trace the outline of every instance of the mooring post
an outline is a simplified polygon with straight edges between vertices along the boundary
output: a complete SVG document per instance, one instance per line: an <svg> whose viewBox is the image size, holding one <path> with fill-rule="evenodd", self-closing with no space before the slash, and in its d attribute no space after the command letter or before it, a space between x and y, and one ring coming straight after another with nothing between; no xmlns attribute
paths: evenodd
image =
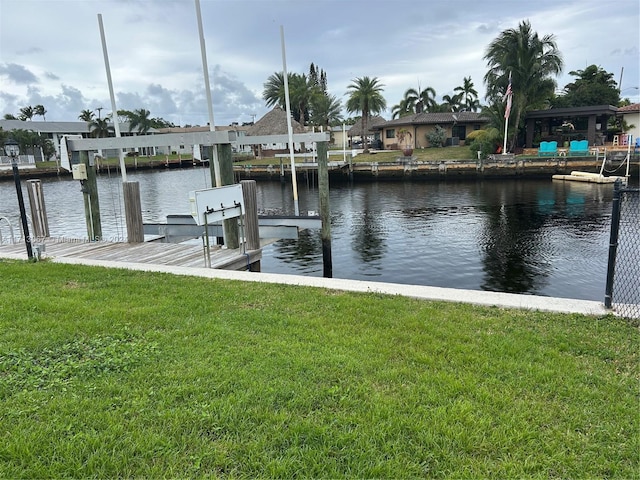
<svg viewBox="0 0 640 480"><path fill-rule="evenodd" d="M35 238L44 238L50 236L47 216L41 180L27 180L27 187L32 219L32 223L34 230L33 234Z"/></svg>
<svg viewBox="0 0 640 480"><path fill-rule="evenodd" d="M260 249L260 243L258 217L257 200L257 188L255 180L242 180L241 183L245 213L244 218L245 240L246 250L256 250ZM261 268L260 261L250 264L250 271L259 272Z"/></svg>
<svg viewBox="0 0 640 480"><path fill-rule="evenodd" d="M82 181L82 190L84 198L85 214L88 236L90 241L99 241L102 237L99 201L96 172L93 163L90 162L88 152L84 151L80 151L80 162L86 166L87 179Z"/></svg>
<svg viewBox="0 0 640 480"><path fill-rule="evenodd" d="M318 178L319 200L320 213L322 225L321 232L323 259L323 276L327 278L332 278L331 236L331 226L329 196L329 184L327 154L327 142L317 142Z"/></svg>
<svg viewBox="0 0 640 480"><path fill-rule="evenodd" d="M139 182L132 182L128 181L123 183L123 191L128 243L144 243L144 230L141 207Z"/></svg>
<svg viewBox="0 0 640 480"><path fill-rule="evenodd" d="M234 185L233 162L231 144L218 144L217 148L221 182L222 185ZM239 243L238 224L237 219L230 219L228 220L223 220L224 242L227 248L232 249L239 249Z"/></svg>

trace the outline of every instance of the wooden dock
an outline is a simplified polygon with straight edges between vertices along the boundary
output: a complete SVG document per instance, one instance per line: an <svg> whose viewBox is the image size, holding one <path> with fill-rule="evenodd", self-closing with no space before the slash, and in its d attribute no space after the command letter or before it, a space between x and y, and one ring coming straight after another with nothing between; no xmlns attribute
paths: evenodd
<svg viewBox="0 0 640 480"><path fill-rule="evenodd" d="M162 243L158 242L131 243L98 241L94 243L84 239L64 239L48 238L43 241L36 241L33 245L35 255L39 245L45 245L40 257L47 258L65 257L107 261L121 263L139 263L206 268L206 257L203 245ZM242 249L223 249L218 246L212 246L210 252L211 268L230 270L254 270L254 264L259 265L262 254L261 250L248 250L245 254ZM23 256L27 259L25 243L0 244L0 257L7 257L14 258Z"/></svg>

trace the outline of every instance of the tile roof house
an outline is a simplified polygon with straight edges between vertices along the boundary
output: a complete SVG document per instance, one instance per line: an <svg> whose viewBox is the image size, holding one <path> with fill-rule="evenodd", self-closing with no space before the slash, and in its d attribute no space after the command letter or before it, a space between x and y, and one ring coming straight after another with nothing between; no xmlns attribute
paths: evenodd
<svg viewBox="0 0 640 480"><path fill-rule="evenodd" d="M488 123L489 119L476 112L457 112L431 113L421 112L385 122L374 127L375 130L381 131L382 142L385 149L394 149L407 147L414 148L424 148L430 146L426 137L437 125L445 129L448 145L457 145L463 142L471 131L478 130ZM398 130L409 130L410 135L406 136L404 145L398 145Z"/></svg>
<svg viewBox="0 0 640 480"><path fill-rule="evenodd" d="M633 142L635 142L635 139L640 138L640 103L635 103L633 104L618 108L618 112L623 118L626 123L630 128L625 133L633 135Z"/></svg>

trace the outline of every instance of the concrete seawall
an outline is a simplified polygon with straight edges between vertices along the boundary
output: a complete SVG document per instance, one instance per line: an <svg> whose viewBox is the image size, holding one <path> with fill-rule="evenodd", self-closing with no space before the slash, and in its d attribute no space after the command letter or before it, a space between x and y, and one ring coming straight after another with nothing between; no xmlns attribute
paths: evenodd
<svg viewBox="0 0 640 480"><path fill-rule="evenodd" d="M505 178L522 177L550 177L556 174L569 174L575 170L597 173L601 169L602 159L592 156L577 158L515 158L507 160L461 161L436 161L424 162L411 160L392 162L364 162L354 163L351 170L347 164L333 165L328 172L333 180L349 179L351 172L353 179L368 180L404 180L408 179L425 180ZM238 179L279 179L281 173L279 163L275 163L271 165L234 166L234 172ZM307 166L295 166L298 177L317 171L313 164ZM631 175L637 176L640 169L640 161L637 157L631 163ZM607 171L620 166L620 161L607 161ZM285 165L284 176L291 178L291 168Z"/></svg>

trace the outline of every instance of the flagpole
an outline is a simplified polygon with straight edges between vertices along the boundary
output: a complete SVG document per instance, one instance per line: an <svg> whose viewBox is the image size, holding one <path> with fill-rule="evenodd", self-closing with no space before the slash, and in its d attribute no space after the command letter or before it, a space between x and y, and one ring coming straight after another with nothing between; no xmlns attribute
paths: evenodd
<svg viewBox="0 0 640 480"><path fill-rule="evenodd" d="M510 71L509 76L509 81L507 89L505 93L504 98L506 100L505 111L505 116L504 114L505 119L504 140L503 144L502 155L507 155L507 138L508 124L512 102L512 88L511 81L512 77Z"/></svg>
<svg viewBox="0 0 640 480"><path fill-rule="evenodd" d="M509 119L510 118L506 117L505 118L504 138L502 153L504 155L506 154L507 136L508 123Z"/></svg>

